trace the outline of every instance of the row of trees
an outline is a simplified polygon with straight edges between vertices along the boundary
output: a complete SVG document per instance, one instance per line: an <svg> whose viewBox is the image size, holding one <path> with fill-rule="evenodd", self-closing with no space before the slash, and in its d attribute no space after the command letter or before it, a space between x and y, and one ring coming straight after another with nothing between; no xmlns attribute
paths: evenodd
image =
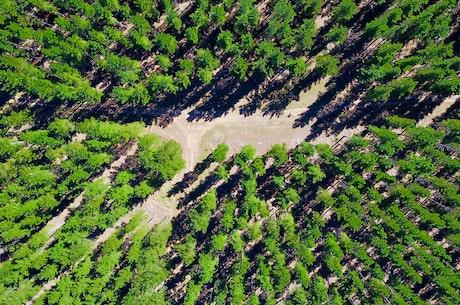
<svg viewBox="0 0 460 305"><path fill-rule="evenodd" d="M62 300L75 299L77 295L91 291L83 302L93 302L98 299L99 288L108 283L110 272L120 260L124 248L120 248L123 242L118 232L108 242L113 246L105 245L104 255L96 255L91 262L93 240L105 230L112 226L136 204L142 201L165 181L183 168L182 150L175 141L162 142L158 135L139 136L145 127L143 123L120 124L109 121L100 121L93 118L76 123L66 119L55 119L45 128L34 127L35 120L27 111L13 112L2 117L0 124L2 148L0 192L0 226L2 257L0 291L0 303L22 304L34 295L43 283L52 280L66 270L72 269L75 263L82 258L87 257L70 276L59 282L58 291L53 291L45 297L48 304L56 304ZM129 145L138 140L140 153L128 161L138 165L137 170L121 169L108 182L101 178L94 180L111 161L120 153L120 149ZM51 232L47 222L74 201L76 206L63 224ZM89 275L93 261L97 261L95 271L101 278L84 287L78 277ZM137 226L133 223L127 226L132 230ZM124 278L127 283L130 279L125 271ZM81 288L74 290L71 281ZM139 215L133 218L139 222ZM76 294L69 294L72 289Z"/></svg>
<svg viewBox="0 0 460 305"><path fill-rule="evenodd" d="M458 181L448 173L457 157L444 155L440 163L433 156L444 154L435 146L444 145L457 145L451 136L456 129L457 120L444 121L442 131L414 126L416 121L390 116L387 126L370 126L366 137L354 136L338 150L322 144L314 146L304 142L289 153L284 145L275 145L264 157L256 157L254 147L246 146L235 156L232 162L219 165L226 170L232 168L233 176L225 176L195 203L189 203L182 216L189 220L185 226L183 220L177 223L170 241L175 251L168 256L178 274L171 274L167 281L167 294L173 303L194 304L198 299L221 304L265 303L273 304L281 298L289 304L321 304L327 301L333 304L341 304L358 299L374 304L390 304L426 303L422 289L431 289L435 299L447 304L456 304L459 287L452 255L459 223L451 213L459 213L455 198L458 194ZM177 279L184 279L191 275L187 285L177 284ZM402 137L392 128L407 128ZM224 150L222 145L213 155L215 161L219 151ZM433 204L434 197L443 203ZM446 247L445 237L451 244Z"/></svg>

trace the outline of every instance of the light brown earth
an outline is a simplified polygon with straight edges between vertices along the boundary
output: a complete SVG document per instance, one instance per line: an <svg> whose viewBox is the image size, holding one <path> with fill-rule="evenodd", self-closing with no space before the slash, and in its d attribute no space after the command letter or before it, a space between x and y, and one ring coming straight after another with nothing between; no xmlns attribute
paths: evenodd
<svg viewBox="0 0 460 305"><path fill-rule="evenodd" d="M445 98L441 104L434 108L432 112L428 114L422 119L417 123L417 126L421 126L424 127L428 126L432 124L434 119L444 114L448 111L449 108L453 106L456 100L460 98L460 95L452 95L452 96Z"/></svg>

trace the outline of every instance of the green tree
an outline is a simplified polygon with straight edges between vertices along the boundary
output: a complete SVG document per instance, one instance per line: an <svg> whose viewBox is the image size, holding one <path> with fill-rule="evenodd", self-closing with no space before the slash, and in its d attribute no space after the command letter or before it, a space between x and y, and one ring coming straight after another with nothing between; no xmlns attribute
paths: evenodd
<svg viewBox="0 0 460 305"><path fill-rule="evenodd" d="M193 25L198 28L205 27L207 26L209 21L208 17L206 13L202 7L199 7L190 15Z"/></svg>
<svg viewBox="0 0 460 305"><path fill-rule="evenodd" d="M211 21L215 24L219 26L223 26L225 24L226 20L226 14L225 10L223 6L219 6L215 5L217 6L211 6L210 11L210 15Z"/></svg>
<svg viewBox="0 0 460 305"><path fill-rule="evenodd" d="M267 157L272 157L274 160L275 166L278 167L280 166L287 161L288 161L288 154L286 146L286 144L274 144L270 150L267 154Z"/></svg>
<svg viewBox="0 0 460 305"><path fill-rule="evenodd" d="M234 63L230 68L230 72L231 72L233 76L237 77L240 81L243 81L245 78L247 74L248 68L248 63L241 57L237 57Z"/></svg>
<svg viewBox="0 0 460 305"><path fill-rule="evenodd" d="M180 89L184 89L188 88L191 84L190 76L185 72L183 71L177 71L175 75L175 79L174 83L177 88Z"/></svg>
<svg viewBox="0 0 460 305"><path fill-rule="evenodd" d="M147 181L143 180L139 185L135 186L134 191L135 196L139 198L144 199L154 192L154 188L147 183Z"/></svg>
<svg viewBox="0 0 460 305"><path fill-rule="evenodd" d="M170 57L167 56L162 54L160 54L156 56L156 60L162 69L163 71L167 72L173 65L172 61L171 61Z"/></svg>
<svg viewBox="0 0 460 305"><path fill-rule="evenodd" d="M75 124L71 122L71 121L67 119L63 119L55 118L52 123L48 126L48 130L50 130L52 134L57 136L58 137L62 138L69 139L71 135L75 130Z"/></svg>
<svg viewBox="0 0 460 305"><path fill-rule="evenodd" d="M248 32L241 35L241 47L245 50L251 50L254 45L254 40L252 34L249 32Z"/></svg>
<svg viewBox="0 0 460 305"><path fill-rule="evenodd" d="M343 26L334 26L326 35L329 41L334 42L340 45L344 43L349 31L347 27Z"/></svg>
<svg viewBox="0 0 460 305"><path fill-rule="evenodd" d="M339 60L333 56L328 54L326 55L321 55L316 57L316 69L320 74L324 75L328 75L335 76L338 74L338 70Z"/></svg>
<svg viewBox="0 0 460 305"><path fill-rule="evenodd" d="M226 234L217 234L219 235L215 235L212 237L213 247L214 251L222 251L224 250L227 243L228 237Z"/></svg>
<svg viewBox="0 0 460 305"><path fill-rule="evenodd" d="M351 19L352 19L357 12L358 8L354 1L352 0L342 0L334 9L332 13L332 19L339 23L340 24L342 24Z"/></svg>
<svg viewBox="0 0 460 305"><path fill-rule="evenodd" d="M215 269L219 262L219 257L213 258L211 254L207 253L209 254L200 254L199 261L199 262L201 269L201 276L200 283L202 284L206 284L212 281L215 271Z"/></svg>
<svg viewBox="0 0 460 305"><path fill-rule="evenodd" d="M202 83L207 84L211 83L213 76L213 75L212 71L207 68L199 68L197 74L198 78Z"/></svg>
<svg viewBox="0 0 460 305"><path fill-rule="evenodd" d="M194 27L188 27L185 31L185 35L188 40L193 44L195 45L198 44L199 40L199 35L198 28Z"/></svg>
<svg viewBox="0 0 460 305"><path fill-rule="evenodd" d="M286 66L291 73L292 73L297 77L299 77L306 73L307 67L307 65L303 59L301 58L296 58L294 59L288 59L286 62Z"/></svg>
<svg viewBox="0 0 460 305"><path fill-rule="evenodd" d="M196 52L198 64L199 67L206 68L210 70L213 70L219 67L220 65L219 59L215 57L209 49L197 49Z"/></svg>
<svg viewBox="0 0 460 305"><path fill-rule="evenodd" d="M413 92L417 84L417 82L410 78L403 78L401 79L395 80L391 82L388 84L392 89L390 96L394 97L399 99L400 98L404 96Z"/></svg>
<svg viewBox="0 0 460 305"><path fill-rule="evenodd" d="M248 144L241 148L241 152L236 155L235 160L238 164L243 164L248 162L248 161L253 159L256 153L256 150L252 145Z"/></svg>
<svg viewBox="0 0 460 305"><path fill-rule="evenodd" d="M313 39L316 33L315 24L314 20L312 19L304 19L302 25L295 31L295 35L298 46L301 50L310 50L313 45Z"/></svg>
<svg viewBox="0 0 460 305"><path fill-rule="evenodd" d="M167 13L166 21L168 25L169 26L173 28L177 31L181 30L181 29L183 25L182 21L178 15L178 13L173 9L169 9L168 8Z"/></svg>
<svg viewBox="0 0 460 305"><path fill-rule="evenodd" d="M200 292L202 287L202 285L197 283L196 284L194 280L190 280L187 285L186 294L184 300L184 304L187 305L193 305L198 301Z"/></svg>
<svg viewBox="0 0 460 305"><path fill-rule="evenodd" d="M182 158L182 149L180 145L172 140L167 142L159 147L154 149L150 149L140 152L139 156L142 166L148 169L152 172L157 173L165 180L169 180L177 173L185 167L185 162Z"/></svg>
<svg viewBox="0 0 460 305"><path fill-rule="evenodd" d="M233 230L233 231L231 234L231 238L230 243L232 246L234 251L236 252L240 252L244 249L245 243L245 242L242 238L240 232L237 230Z"/></svg>
<svg viewBox="0 0 460 305"><path fill-rule="evenodd" d="M227 30L221 30L217 37L217 44L219 47L227 52L228 52L233 43L233 36L231 32Z"/></svg>
<svg viewBox="0 0 460 305"><path fill-rule="evenodd" d="M382 100L384 101L388 101L390 95L393 89L391 87L382 85L379 85L374 87L366 93L366 99L374 102Z"/></svg>
<svg viewBox="0 0 460 305"><path fill-rule="evenodd" d="M155 42L161 50L167 54L173 54L177 49L177 42L175 37L169 34L164 33L160 33L155 36L154 40Z"/></svg>
<svg viewBox="0 0 460 305"><path fill-rule="evenodd" d="M196 247L197 243L195 238L188 234L185 239L185 243L175 245L174 248L178 253L183 262L186 267L191 265L194 262L195 258Z"/></svg>
<svg viewBox="0 0 460 305"><path fill-rule="evenodd" d="M180 69L186 73L188 75L190 75L194 73L195 67L194 61L190 59L179 59L179 65Z"/></svg>
<svg viewBox="0 0 460 305"><path fill-rule="evenodd" d="M214 161L221 163L225 161L229 149L228 145L221 143L222 144L218 144L218 145L215 150L214 150L210 156L210 158Z"/></svg>
<svg viewBox="0 0 460 305"><path fill-rule="evenodd" d="M324 172L322 172L321 168L317 165L310 165L308 168L307 173L311 178L312 179L312 183L316 183L324 179L326 176Z"/></svg>
<svg viewBox="0 0 460 305"><path fill-rule="evenodd" d="M149 91L153 97L153 99L156 99L159 94L172 93L176 93L177 89L179 88L175 85L174 80L171 75L165 75L153 73L147 80L147 87Z"/></svg>

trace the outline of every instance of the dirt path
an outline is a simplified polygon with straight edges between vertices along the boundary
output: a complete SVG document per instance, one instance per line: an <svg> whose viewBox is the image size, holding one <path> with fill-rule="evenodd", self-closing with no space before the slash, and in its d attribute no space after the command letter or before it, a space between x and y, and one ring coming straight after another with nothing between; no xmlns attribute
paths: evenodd
<svg viewBox="0 0 460 305"><path fill-rule="evenodd" d="M325 91L324 85L327 82L323 80L309 90L301 93L299 101L292 101L280 116L274 117L264 115L260 109L251 115L246 117L239 112L239 108L246 104L251 100L250 96L243 98L235 105L235 109L225 115L209 121L200 120L189 121L189 116L193 108L186 109L170 124L163 128L154 124L148 127L148 132L154 132L167 139L172 139L181 144L183 151L183 157L186 161L186 170L189 171L207 154L216 148L219 143L225 143L229 145L230 153L237 153L245 144L251 144L256 148L258 153L262 154L269 150L274 143L286 143L289 149L294 147L307 137L311 127L293 128L296 119L317 99L319 94Z"/></svg>
<svg viewBox="0 0 460 305"><path fill-rule="evenodd" d="M65 222L70 215L71 212L76 209L80 206L83 200L84 190L78 197L58 215L51 219L44 228L51 237ZM137 143L133 143L129 148L124 155L120 156L117 160L113 161L108 168L106 168L102 174L92 179L93 182L98 179L103 179L105 184L110 183L110 176L116 173L117 169L121 167L126 161L129 156L133 156L136 152L138 148Z"/></svg>
<svg viewBox="0 0 460 305"><path fill-rule="evenodd" d="M452 96L445 98L441 104L434 108L433 112L427 115L417 123L417 126L421 126L424 127L428 126L432 124L434 119L442 115L447 112L450 107L454 105L455 101L460 98L460 95L452 95Z"/></svg>

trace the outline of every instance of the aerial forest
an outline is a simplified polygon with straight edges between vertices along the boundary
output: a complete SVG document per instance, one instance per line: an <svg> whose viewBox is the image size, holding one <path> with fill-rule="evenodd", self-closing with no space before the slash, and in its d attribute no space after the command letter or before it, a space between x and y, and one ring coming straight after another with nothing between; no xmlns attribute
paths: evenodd
<svg viewBox="0 0 460 305"><path fill-rule="evenodd" d="M453 0L194 0L2 0L0 6L0 305L140 304L291 305L406 305L460 305L460 3ZM238 141L223 135L218 122L226 117L237 118L232 122ZM276 133L251 136L267 126L278 126L286 138L272 144ZM246 131L245 119L260 122Z"/></svg>

